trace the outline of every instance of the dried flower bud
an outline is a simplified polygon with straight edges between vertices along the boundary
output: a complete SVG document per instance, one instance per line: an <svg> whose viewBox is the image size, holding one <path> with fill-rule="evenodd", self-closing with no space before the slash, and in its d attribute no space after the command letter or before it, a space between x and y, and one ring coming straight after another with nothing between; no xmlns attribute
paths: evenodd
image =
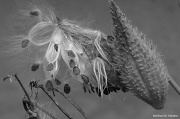
<svg viewBox="0 0 180 119"><path fill-rule="evenodd" d="M74 59L75 55L74 52L71 50L69 50L67 54L68 54L69 57L73 57Z"/></svg>

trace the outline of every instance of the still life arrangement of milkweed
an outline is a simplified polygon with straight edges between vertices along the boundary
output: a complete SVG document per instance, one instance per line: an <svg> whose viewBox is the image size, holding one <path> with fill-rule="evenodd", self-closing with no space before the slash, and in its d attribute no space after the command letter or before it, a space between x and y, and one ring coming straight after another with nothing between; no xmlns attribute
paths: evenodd
<svg viewBox="0 0 180 119"><path fill-rule="evenodd" d="M23 70L25 68L30 70L22 72L27 74L27 77L31 91L35 88L37 89L41 88L54 102L58 107L68 118L73 118L65 111L64 111L54 99L56 96L55 92L59 92L73 104L83 114L85 118L88 118L81 108L71 99L67 96L71 91L71 87L68 83L72 80L78 81L82 86L82 90L86 93L96 93L99 97L103 98L103 95L110 95L112 91L117 93L121 91L125 93L130 92L137 97L151 106L156 109L163 109L166 99L169 82L179 94L180 89L173 79L171 77L161 55L151 40L147 39L145 35L136 28L132 26L130 21L126 18L125 14L121 11L114 1L109 0L109 7L113 22L114 30L114 35L108 35L99 30L96 30L80 26L74 22L66 19L60 19L55 13L53 9L44 0L32 0L21 3L23 7L18 11L18 15L15 17L16 21L14 28L18 29L13 36L7 37L9 44L1 50L1 54L12 57L12 65ZM30 119L43 119L42 115L37 115L38 110L42 110L41 108L35 109L39 106L25 92L26 96L23 99L23 104L24 108L28 114ZM13 78L20 81L16 74L12 76L7 76L4 80ZM63 86L63 92L53 87L54 83L58 86ZM43 110L41 113L45 113L48 114L49 118L57 118ZM52 91L53 97L47 93ZM36 98L39 91L35 90ZM66 65L67 70L63 69ZM63 74L60 79L58 76Z"/></svg>

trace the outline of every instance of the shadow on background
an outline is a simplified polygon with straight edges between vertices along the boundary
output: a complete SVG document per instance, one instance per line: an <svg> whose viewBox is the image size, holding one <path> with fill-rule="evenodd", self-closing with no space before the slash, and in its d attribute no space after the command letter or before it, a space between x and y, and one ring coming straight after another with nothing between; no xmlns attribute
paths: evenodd
<svg viewBox="0 0 180 119"><path fill-rule="evenodd" d="M177 82L180 86L180 74L179 76L180 68L180 32L180 9L176 0L138 0L134 1L130 0L115 0L116 3L132 22L135 25L142 31L151 39L152 39L157 46L160 52L164 55L166 64L167 64L169 71L172 76ZM168 94L167 101L164 109L158 111L130 94L122 94L124 93L112 94L109 98L108 96L103 99L99 98L93 94L84 94L80 84L76 82L72 83L74 89L70 95L84 110L92 119L152 119L154 114L173 114L178 115L180 119L180 96L176 94L172 88L170 87ZM75 20L79 22L83 25L88 26L95 29L99 29L109 35L112 34L113 29L111 17L108 10L108 4L107 0L46 0L50 5L54 7L57 15L61 18L66 18L71 20ZM0 83L0 119L25 119L25 112L22 106L21 100L24 94L21 89L16 82L10 83L6 82L4 83ZM0 29L4 29L6 16L10 15L14 10L17 10L17 6L15 5L15 1L9 0L0 0ZM58 101L73 115L75 119L83 119L83 117L64 99L61 96ZM1 58L0 70L1 78L10 73L9 71L16 70L12 67L8 67L7 61L11 60L4 57ZM52 108L60 118L67 118L55 108ZM45 103L48 99L45 95L41 94L40 97ZM1 39L0 47L1 46L5 45ZM123 97L125 99L123 102Z"/></svg>

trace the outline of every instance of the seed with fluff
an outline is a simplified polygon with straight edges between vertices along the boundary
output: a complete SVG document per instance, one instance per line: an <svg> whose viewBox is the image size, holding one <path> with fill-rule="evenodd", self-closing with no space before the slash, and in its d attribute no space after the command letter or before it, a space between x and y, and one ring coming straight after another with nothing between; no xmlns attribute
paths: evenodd
<svg viewBox="0 0 180 119"><path fill-rule="evenodd" d="M52 71L54 67L55 66L51 63L49 63L46 68L47 71Z"/></svg>
<svg viewBox="0 0 180 119"><path fill-rule="evenodd" d="M73 69L73 74L75 75L79 75L80 73L80 68L79 70L78 66L75 66Z"/></svg>
<svg viewBox="0 0 180 119"><path fill-rule="evenodd" d="M64 92L67 94L69 94L71 90L69 85L67 84L65 84L64 87Z"/></svg>
<svg viewBox="0 0 180 119"><path fill-rule="evenodd" d="M36 71L39 67L39 63L36 63L32 65L31 70L32 71Z"/></svg>
<svg viewBox="0 0 180 119"><path fill-rule="evenodd" d="M76 64L75 64L74 60L71 59L69 62L69 64L70 68L74 68Z"/></svg>
<svg viewBox="0 0 180 119"><path fill-rule="evenodd" d="M23 48L26 48L28 46L29 42L29 40L23 40L21 44L22 49Z"/></svg>
<svg viewBox="0 0 180 119"><path fill-rule="evenodd" d="M74 59L75 55L74 52L72 50L68 50L68 53L67 53L69 57L73 57Z"/></svg>

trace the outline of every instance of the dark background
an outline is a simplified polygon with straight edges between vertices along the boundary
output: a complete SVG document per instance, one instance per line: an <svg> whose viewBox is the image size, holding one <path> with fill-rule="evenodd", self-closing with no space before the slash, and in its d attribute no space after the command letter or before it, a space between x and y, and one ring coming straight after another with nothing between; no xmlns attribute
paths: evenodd
<svg viewBox="0 0 180 119"><path fill-rule="evenodd" d="M178 0L114 0L117 4L126 15L132 22L135 25L149 37L157 46L159 50L164 57L170 73L180 86L180 60L180 52L180 9L178 6ZM164 109L160 110L156 110L147 104L140 100L130 94L122 94L124 93L113 94L109 97L104 97L104 99L99 98L93 94L84 94L81 87L75 85L76 81L72 86L77 87L72 91L70 95L84 110L92 119L152 119L154 114L174 114L179 116L180 119L180 96L170 87L168 92L166 104ZM108 0L46 0L50 5L54 7L56 14L61 18L65 18L77 21L85 25L95 29L99 29L108 34L112 34L113 29L111 17L108 10ZM21 119L25 118L25 112L22 106L21 100L24 94L23 93L17 82L9 83L8 81L4 83L0 83L0 119ZM14 11L18 9L15 1L11 0L0 0L0 31L4 29L6 17ZM1 79L11 71L17 71L13 67L9 67L7 62L12 59L1 57L0 69ZM75 119L84 119L64 98L60 97L59 103L66 107L67 111L75 117ZM52 105L50 109L54 112L61 118L66 118L63 114ZM47 102L48 98L41 93L41 99L43 99L43 102ZM3 39L1 39L0 47L4 46Z"/></svg>

